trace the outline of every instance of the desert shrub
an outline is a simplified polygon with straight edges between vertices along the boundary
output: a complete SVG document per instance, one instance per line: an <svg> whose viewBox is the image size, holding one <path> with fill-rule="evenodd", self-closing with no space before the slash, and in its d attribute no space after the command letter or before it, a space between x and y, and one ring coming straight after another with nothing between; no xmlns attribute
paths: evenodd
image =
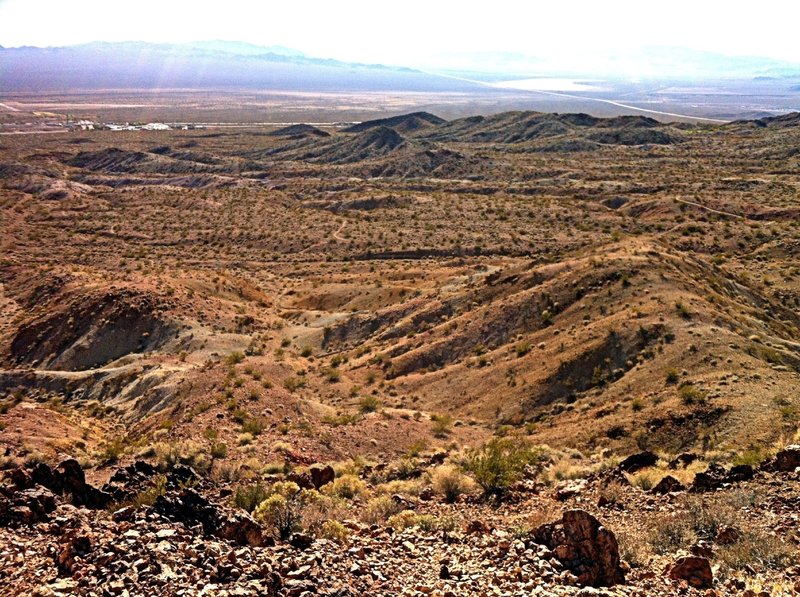
<svg viewBox="0 0 800 597"><path fill-rule="evenodd" d="M465 475L454 466L446 465L442 465L435 469L432 474L432 484L435 491L444 497L446 503L452 503L458 500L461 495L471 489L472 483L471 479Z"/></svg>
<svg viewBox="0 0 800 597"><path fill-rule="evenodd" d="M330 383L338 383L341 379L341 373L337 369L333 368L324 369L322 373L326 379Z"/></svg>
<svg viewBox="0 0 800 597"><path fill-rule="evenodd" d="M542 455L540 451L532 449L521 440L515 440L508 438L494 437L481 448L470 450L467 454L464 464L464 468L471 473L486 495L501 497L508 489L514 483L522 477L526 466L540 460Z"/></svg>
<svg viewBox="0 0 800 597"><path fill-rule="evenodd" d="M744 516L742 508L749 507L757 502L759 495L738 491L731 494L722 496L686 496L678 505L678 509L673 513L656 516L647 528L647 544L657 554L665 554L688 548L698 540L713 541L721 530L729 528L737 529L739 537L729 545L718 545L717 559L726 567L733 570L743 570L757 565L769 568L780 569L797 561L797 555L793 548L776 535L753 526Z"/></svg>
<svg viewBox="0 0 800 597"><path fill-rule="evenodd" d="M706 393L702 390L691 384L686 384L679 387L678 392L681 402L686 405L696 404L701 404L705 402L706 397Z"/></svg>
<svg viewBox="0 0 800 597"><path fill-rule="evenodd" d="M272 450L277 453L287 453L291 452L293 448L288 442L282 441L277 441L272 444Z"/></svg>
<svg viewBox="0 0 800 597"><path fill-rule="evenodd" d="M297 506L295 497L287 498L277 492L264 500L255 508L253 515L255 519L272 528L276 534L280 539L285 540L293 533L301 528L302 516Z"/></svg>
<svg viewBox="0 0 800 597"><path fill-rule="evenodd" d="M652 519L648 527L646 539L651 548L658 554L662 555L671 553L688 545L692 538L692 532L691 527L686 517L675 513L658 515Z"/></svg>
<svg viewBox="0 0 800 597"><path fill-rule="evenodd" d="M349 535L349 530L340 522L333 520L326 520L320 527L318 533L318 537L339 543L345 543Z"/></svg>
<svg viewBox="0 0 800 597"><path fill-rule="evenodd" d="M212 458L219 459L225 458L227 455L228 446L223 442L213 442L210 447L210 454Z"/></svg>
<svg viewBox="0 0 800 597"><path fill-rule="evenodd" d="M665 379L666 383L671 385L677 383L679 379L679 374L677 370L670 368L665 371Z"/></svg>
<svg viewBox="0 0 800 597"><path fill-rule="evenodd" d="M395 479L378 485L374 487L375 494L399 495L406 496L419 496L423 489L424 485L424 481L419 478L414 479Z"/></svg>
<svg viewBox="0 0 800 597"><path fill-rule="evenodd" d="M629 479L632 486L637 487L644 491L648 491L660 481L663 475L656 471L647 469L645 470L639 471L629 476Z"/></svg>
<svg viewBox="0 0 800 597"><path fill-rule="evenodd" d="M688 307L683 303L683 302L679 301L675 303L675 308L679 316L687 320L692 318L692 314Z"/></svg>
<svg viewBox="0 0 800 597"><path fill-rule="evenodd" d="M796 550L776 535L757 529L751 529L743 532L739 540L727 545L719 546L717 552L717 559L726 567L733 570L741 570L752 569L754 562L769 569L782 570L797 563L798 557Z"/></svg>
<svg viewBox="0 0 800 597"><path fill-rule="evenodd" d="M418 527L425 531L432 531L438 529L438 524L437 520L433 515L427 514L419 514L410 510L403 510L389 517L386 524L398 531L413 527Z"/></svg>
<svg viewBox="0 0 800 597"><path fill-rule="evenodd" d="M252 475L248 468L235 463L221 462L215 462L211 470L211 478L218 483L229 483L239 481Z"/></svg>
<svg viewBox="0 0 800 597"><path fill-rule="evenodd" d="M381 408L381 402L376 396L368 395L361 398L359 402L359 408L360 412L364 413L368 413L375 412Z"/></svg>
<svg viewBox="0 0 800 597"><path fill-rule="evenodd" d="M163 475L156 475L153 479L149 487L141 491L128 500L123 503L115 503L109 509L116 510L122 507L129 506L138 509L138 508L152 506L158 497L166 493L167 478Z"/></svg>
<svg viewBox="0 0 800 597"><path fill-rule="evenodd" d="M244 510L251 514L256 507L268 497L269 493L267 489L260 483L256 483L237 487L233 494L232 501L235 506Z"/></svg>
<svg viewBox="0 0 800 597"><path fill-rule="evenodd" d="M435 437L440 438L446 437L450 432L453 422L451 415L444 414L440 415L435 414L430 416L433 423L433 433Z"/></svg>
<svg viewBox="0 0 800 597"><path fill-rule="evenodd" d="M256 417L249 417L242 423L242 427L241 429L243 433L248 433L254 436L257 436L261 434L265 426L263 419Z"/></svg>
<svg viewBox="0 0 800 597"><path fill-rule="evenodd" d="M211 466L211 461L203 451L202 446L191 440L185 440L173 443L160 442L153 446L157 466L160 470L165 471L171 470L175 465L180 464L192 467L199 473L204 474L208 472Z"/></svg>
<svg viewBox="0 0 800 597"><path fill-rule="evenodd" d="M102 450L101 459L104 463L111 464L116 463L124 452L125 448L125 440L121 437L116 437L106 443Z"/></svg>
<svg viewBox="0 0 800 597"><path fill-rule="evenodd" d="M284 380L283 385L288 391L293 392L305 386L306 384L305 379L299 376L294 376L296 377L291 377Z"/></svg>
<svg viewBox="0 0 800 597"><path fill-rule="evenodd" d="M346 474L337 478L331 483L327 484L323 489L327 494L344 499L351 499L365 492L366 488L366 483L356 476L351 474Z"/></svg>
<svg viewBox="0 0 800 597"><path fill-rule="evenodd" d="M411 527L416 526L416 522L417 514L411 510L403 510L391 516L387 520L387 525L397 530L403 530Z"/></svg>
<svg viewBox="0 0 800 597"><path fill-rule="evenodd" d="M350 414L347 413L335 416L327 415L322 418L322 422L331 426L335 427L353 424L359 420L359 416L355 414Z"/></svg>
<svg viewBox="0 0 800 597"><path fill-rule="evenodd" d="M242 352L238 351L234 351L225 357L225 363L229 366L233 366L240 363L244 360L245 356Z"/></svg>
<svg viewBox="0 0 800 597"><path fill-rule="evenodd" d="M360 518L368 524L381 524L389 518L402 510L402 507L388 495L381 495L368 501L364 507L360 510Z"/></svg>
<svg viewBox="0 0 800 597"><path fill-rule="evenodd" d="M313 354L313 349L309 346L305 346L301 349L300 356L301 356L305 358L309 357Z"/></svg>
<svg viewBox="0 0 800 597"><path fill-rule="evenodd" d="M734 458L732 462L733 465L749 465L755 467L759 466L770 456L769 452L758 446L755 446L737 454Z"/></svg>

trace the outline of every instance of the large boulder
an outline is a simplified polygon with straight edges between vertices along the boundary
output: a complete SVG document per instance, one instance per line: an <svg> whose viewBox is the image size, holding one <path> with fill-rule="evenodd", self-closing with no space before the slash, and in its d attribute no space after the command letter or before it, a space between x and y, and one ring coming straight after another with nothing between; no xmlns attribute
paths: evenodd
<svg viewBox="0 0 800 597"><path fill-rule="evenodd" d="M711 463L705 471L696 473L691 489L695 492L702 492L715 490L722 486L725 481L727 473L723 467L715 463Z"/></svg>
<svg viewBox="0 0 800 597"><path fill-rule="evenodd" d="M691 586L698 589L707 589L712 587L713 583L713 575L710 563L706 557L693 556L680 557L667 571L668 577L674 580L682 580L687 582Z"/></svg>
<svg viewBox="0 0 800 597"><path fill-rule="evenodd" d="M562 564L577 576L579 584L596 587L617 585L625 581L624 571L620 565L619 549L617 540L613 532L603 526L594 516L583 510L569 510L564 513L560 521L542 525L533 531L534 540L550 549Z"/></svg>
<svg viewBox="0 0 800 597"><path fill-rule="evenodd" d="M323 486L334 481L336 474L332 466L318 463L311 466L308 471L313 485L315 489L319 489Z"/></svg>
<svg viewBox="0 0 800 597"><path fill-rule="evenodd" d="M629 456L622 461L618 466L619 469L628 473L632 473L642 469L654 466L658 462L658 457L655 453L648 451L643 451Z"/></svg>
<svg viewBox="0 0 800 597"><path fill-rule="evenodd" d="M683 491L685 490L685 486L677 479L670 475L665 475L651 490L651 492L656 494L663 495L676 492Z"/></svg>
<svg viewBox="0 0 800 597"><path fill-rule="evenodd" d="M775 457L773 466L774 470L784 472L794 472L800 465L800 445L790 445L777 453Z"/></svg>
<svg viewBox="0 0 800 597"><path fill-rule="evenodd" d="M684 468L688 466L698 460L700 456L694 453L681 453L668 463L669 468L674 469L680 468Z"/></svg>
<svg viewBox="0 0 800 597"><path fill-rule="evenodd" d="M274 544L273 538L265 534L259 524L251 517L243 512L238 511L232 514L228 517L222 520L215 534L219 537L227 540L239 545L248 545L252 547L262 547L268 545Z"/></svg>
<svg viewBox="0 0 800 597"><path fill-rule="evenodd" d="M205 534L211 535L220 527L221 519L218 509L194 489L184 488L178 491L170 491L163 495L157 497L151 508L152 512L160 515L172 521L181 523L188 527L201 525Z"/></svg>
<svg viewBox="0 0 800 597"><path fill-rule="evenodd" d="M111 501L111 496L87 483L85 479L85 473L76 459L69 459L60 463L56 468L53 475L53 481L56 486L50 488L64 496L69 495L73 505L96 509L102 509L107 507Z"/></svg>

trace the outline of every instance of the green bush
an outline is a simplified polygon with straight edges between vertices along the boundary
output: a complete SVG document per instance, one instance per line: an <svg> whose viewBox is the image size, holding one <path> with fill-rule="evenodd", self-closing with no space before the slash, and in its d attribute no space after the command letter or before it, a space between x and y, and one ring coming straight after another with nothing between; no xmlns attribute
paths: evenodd
<svg viewBox="0 0 800 597"><path fill-rule="evenodd" d="M508 490L510 486L521 478L527 465L540 461L543 456L540 451L531 448L521 440L516 440L504 437L494 437L482 447L469 451L464 464L464 468L471 473L486 495L501 497Z"/></svg>
<svg viewBox="0 0 800 597"><path fill-rule="evenodd" d="M678 393L682 403L686 405L696 404L703 404L706 399L706 393L702 390L691 384L686 384L679 387Z"/></svg>
<svg viewBox="0 0 800 597"><path fill-rule="evenodd" d="M213 442L210 447L210 454L212 458L221 459L226 457L228 448L224 442Z"/></svg>
<svg viewBox="0 0 800 597"><path fill-rule="evenodd" d="M449 434L453 421L452 416L445 414L440 415L434 414L430 416L433 423L433 433L436 438L444 438Z"/></svg>
<svg viewBox="0 0 800 597"><path fill-rule="evenodd" d="M269 493L265 487L259 483L249 485L239 486L235 491L233 497L233 504L238 507L250 513L262 502L268 497Z"/></svg>
<svg viewBox="0 0 800 597"><path fill-rule="evenodd" d="M380 401L377 397L370 395L363 397L359 402L359 410L363 413L369 413L374 412L380 409L381 405Z"/></svg>

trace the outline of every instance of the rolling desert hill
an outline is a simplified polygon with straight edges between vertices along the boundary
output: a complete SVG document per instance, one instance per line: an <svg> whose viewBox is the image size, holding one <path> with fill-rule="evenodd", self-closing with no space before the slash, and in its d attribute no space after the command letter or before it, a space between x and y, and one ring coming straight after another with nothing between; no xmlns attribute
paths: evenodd
<svg viewBox="0 0 800 597"><path fill-rule="evenodd" d="M0 438L3 448L0 524L0 563L15 562L11 591L94 591L103 576L135 595L168 581L216 594L365 594L726 595L788 594L797 588L800 337L800 162L797 114L717 125L664 123L648 118L519 111L446 120L428 113L403 114L346 127L302 125L180 130L91 131L6 137L0 151ZM115 540L127 543L119 566L105 556ZM509 476L486 477L502 465Z"/></svg>

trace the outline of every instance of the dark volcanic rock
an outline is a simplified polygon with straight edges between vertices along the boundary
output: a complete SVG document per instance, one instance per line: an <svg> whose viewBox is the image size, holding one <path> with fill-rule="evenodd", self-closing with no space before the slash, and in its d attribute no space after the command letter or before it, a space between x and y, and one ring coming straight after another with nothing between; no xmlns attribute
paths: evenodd
<svg viewBox="0 0 800 597"><path fill-rule="evenodd" d="M84 471L76 459L69 459L60 463L54 472L54 476L57 487L54 491L59 491L63 495L69 495L73 504L79 506L85 506L89 508L99 509L107 507L111 500L110 495L86 483Z"/></svg>
<svg viewBox="0 0 800 597"><path fill-rule="evenodd" d="M654 453L649 451L644 451L639 453L633 454L624 459L619 465L619 469L625 472L632 473L642 469L654 466L658 460L658 456Z"/></svg>
<svg viewBox="0 0 800 597"><path fill-rule="evenodd" d="M672 460L670 461L668 465L670 469L684 468L699 459L699 455L692 453L681 453Z"/></svg>
<svg viewBox="0 0 800 597"><path fill-rule="evenodd" d="M800 466L800 445L790 445L777 453L774 460L774 470L785 472L792 472Z"/></svg>
<svg viewBox="0 0 800 597"><path fill-rule="evenodd" d="M711 463L706 471L696 473L691 489L696 492L712 491L722 486L725 481L726 471L719 464Z"/></svg>
<svg viewBox="0 0 800 597"><path fill-rule="evenodd" d="M675 478L670 475L665 475L651 490L652 493L659 494L661 495L686 490L685 486L682 484Z"/></svg>
<svg viewBox="0 0 800 597"><path fill-rule="evenodd" d="M318 489L327 484L332 482L335 478L335 471L331 465L315 464L309 468L309 472L314 488Z"/></svg>
<svg viewBox="0 0 800 597"><path fill-rule="evenodd" d="M620 565L619 548L614 533L602 526L594 516L582 510L571 510L564 513L561 521L542 525L533 531L535 541L551 549L562 564L577 576L579 584L593 586L611 586L625 582L624 573Z"/></svg>
<svg viewBox="0 0 800 597"><path fill-rule="evenodd" d="M174 522L179 522L188 527L201 525L205 534L210 535L220 526L220 516L217 508L195 490L189 488L185 488L179 491L172 491L158 497L151 508L152 511Z"/></svg>

